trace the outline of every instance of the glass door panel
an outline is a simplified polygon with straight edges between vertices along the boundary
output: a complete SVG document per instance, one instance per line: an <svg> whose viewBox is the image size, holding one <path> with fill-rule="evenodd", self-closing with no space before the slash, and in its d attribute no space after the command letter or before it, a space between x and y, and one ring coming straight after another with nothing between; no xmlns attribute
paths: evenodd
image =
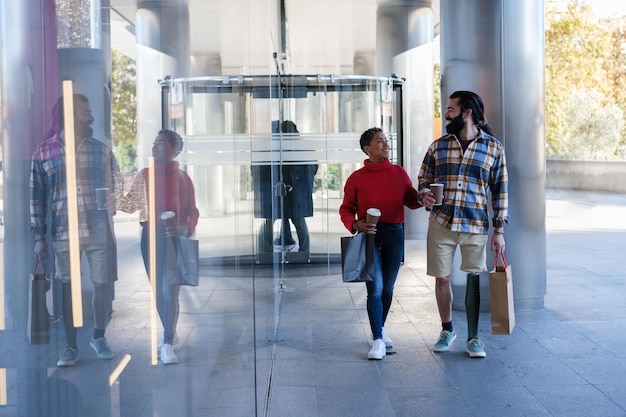
<svg viewBox="0 0 626 417"><path fill-rule="evenodd" d="M232 369L248 374L245 379L254 381L256 408L261 410L271 386L271 378L277 346L289 342L280 339L281 305L299 279L337 275L341 273L339 238L347 233L338 216L344 182L353 171L361 167L366 156L359 147L360 134L369 127L382 126L392 145L392 162L401 162L402 124L401 112L402 80L389 78L309 75L272 76L232 76L166 80L162 82L163 104L163 127L175 130L185 139L184 153L178 159L194 181L201 217L197 237L200 242L201 276L212 295L202 302L202 309L224 318L224 334L233 334L225 327L241 329L239 337L222 340ZM221 329L206 329L220 333Z"/></svg>

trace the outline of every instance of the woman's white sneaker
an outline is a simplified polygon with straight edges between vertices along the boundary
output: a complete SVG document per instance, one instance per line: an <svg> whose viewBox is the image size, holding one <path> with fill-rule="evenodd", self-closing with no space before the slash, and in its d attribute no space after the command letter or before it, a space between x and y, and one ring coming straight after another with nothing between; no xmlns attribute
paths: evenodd
<svg viewBox="0 0 626 417"><path fill-rule="evenodd" d="M392 339L389 338L383 326L382 331L382 339L385 344L386 348L388 348L388 349L393 347L393 343Z"/></svg>
<svg viewBox="0 0 626 417"><path fill-rule="evenodd" d="M178 361L177 357L174 352L173 346L170 344L164 344L161 349L161 353L160 357L163 364L174 364L178 363Z"/></svg>
<svg viewBox="0 0 626 417"><path fill-rule="evenodd" d="M386 356L386 348L385 344L382 339L376 339L373 343L372 347L368 354L368 359L371 360L380 360L384 357Z"/></svg>

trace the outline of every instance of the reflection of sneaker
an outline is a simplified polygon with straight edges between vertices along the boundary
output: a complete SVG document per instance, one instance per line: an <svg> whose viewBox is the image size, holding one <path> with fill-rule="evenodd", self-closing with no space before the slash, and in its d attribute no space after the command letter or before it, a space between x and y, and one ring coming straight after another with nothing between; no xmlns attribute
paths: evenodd
<svg viewBox="0 0 626 417"><path fill-rule="evenodd" d="M172 345L174 350L178 350L182 347L182 343L179 337L176 333L174 336ZM163 341L162 341L158 343L157 348L157 352L160 356L160 351L164 345Z"/></svg>
<svg viewBox="0 0 626 417"><path fill-rule="evenodd" d="M94 350L96 352L99 359L112 359L114 356L105 338L101 338L95 339L92 337L90 341L90 345Z"/></svg>
<svg viewBox="0 0 626 417"><path fill-rule="evenodd" d="M439 338L435 345L433 350L436 352L448 352L452 343L456 339L457 335L455 331L442 330L440 334Z"/></svg>
<svg viewBox="0 0 626 417"><path fill-rule="evenodd" d="M393 343L392 339L389 338L384 328L382 328L382 339L385 344L386 348L391 348L393 347Z"/></svg>
<svg viewBox="0 0 626 417"><path fill-rule="evenodd" d="M368 359L371 360L380 360L384 357L386 356L386 349L385 344L382 339L376 339L373 343L372 347L368 354Z"/></svg>
<svg viewBox="0 0 626 417"><path fill-rule="evenodd" d="M282 246L279 244L274 244L273 249L274 252L280 252L278 253L282 252Z"/></svg>
<svg viewBox="0 0 626 417"><path fill-rule="evenodd" d="M73 366L79 359L78 350L74 348L67 346L60 355L56 365L60 367L63 366Z"/></svg>
<svg viewBox="0 0 626 417"><path fill-rule="evenodd" d="M466 351L470 357L475 358L482 358L486 357L486 353L484 349L484 345L477 338L473 338L468 341L466 345Z"/></svg>
<svg viewBox="0 0 626 417"><path fill-rule="evenodd" d="M161 360L163 364L176 364L178 361L177 357L174 352L173 346L169 344L164 344L162 348L161 349L161 355L160 353Z"/></svg>

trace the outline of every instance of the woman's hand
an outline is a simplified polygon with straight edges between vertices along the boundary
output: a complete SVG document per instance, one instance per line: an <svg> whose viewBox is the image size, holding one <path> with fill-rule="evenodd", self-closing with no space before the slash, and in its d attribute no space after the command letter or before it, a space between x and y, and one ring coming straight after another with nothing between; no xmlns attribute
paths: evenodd
<svg viewBox="0 0 626 417"><path fill-rule="evenodd" d="M430 209L433 207L436 201L432 192L430 189L424 189L422 193L422 204L426 207Z"/></svg>
<svg viewBox="0 0 626 417"><path fill-rule="evenodd" d="M372 223L367 223L363 220L356 220L353 224L353 228L355 232L359 232L369 234L376 234L376 224Z"/></svg>
<svg viewBox="0 0 626 417"><path fill-rule="evenodd" d="M180 235L187 236L188 232L188 225L184 224L180 224L175 227L166 227L166 236L169 237L179 236Z"/></svg>

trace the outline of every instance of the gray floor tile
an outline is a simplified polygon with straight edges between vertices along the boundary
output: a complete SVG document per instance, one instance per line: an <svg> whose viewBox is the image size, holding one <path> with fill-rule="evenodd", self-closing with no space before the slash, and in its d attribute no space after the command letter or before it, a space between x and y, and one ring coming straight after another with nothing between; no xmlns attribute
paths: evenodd
<svg viewBox="0 0 626 417"><path fill-rule="evenodd" d="M626 330L626 273L617 266L626 245L626 229L606 219L585 215L591 208L602 211L601 205L590 205L588 193L548 192L547 229L547 292L543 310L516 312L517 325L510 336L491 336L489 313L480 313L479 335L487 352L486 359L469 359L464 348L467 330L464 311L453 311L453 319L459 336L449 353L431 352L441 327L434 296L434 278L425 275L425 241L406 241L406 261L400 271L386 329L394 341L393 352L380 361L366 360L371 341L364 284L344 284L337 275L321 277L316 268L309 277L305 269L294 278L274 279L262 267L207 268L201 287L182 289L178 332L183 342L178 365L150 364L150 292L141 261L136 230L120 230L118 240L124 276L117 284L113 316L106 335L117 356L111 361L98 360L88 345L91 322L79 330L80 363L66 370L55 367L57 355L64 346L62 323L53 323L50 345L33 346L13 327L0 332L0 368L6 369L7 406L0 406L0 416L90 415L108 417L200 416L239 417L306 417L387 416L391 417L440 416L626 416L624 389ZM109 376L127 353L131 359L117 382L110 386ZM611 196L610 202L626 208L626 196ZM26 393L57 393L52 402ZM560 213L553 212L556 197Z"/></svg>

